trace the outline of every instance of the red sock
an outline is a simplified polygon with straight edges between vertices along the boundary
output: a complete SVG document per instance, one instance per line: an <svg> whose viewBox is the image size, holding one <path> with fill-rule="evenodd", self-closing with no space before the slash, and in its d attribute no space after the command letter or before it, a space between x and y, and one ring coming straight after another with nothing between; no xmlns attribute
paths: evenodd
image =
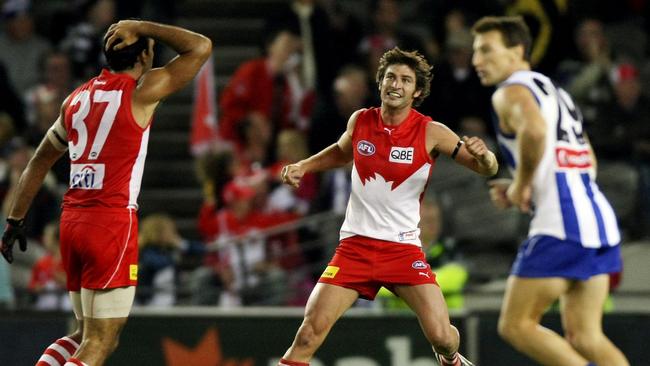
<svg viewBox="0 0 650 366"><path fill-rule="evenodd" d="M68 337L62 337L49 346L44 352L37 362L35 366L63 366L70 357L75 353L79 346L74 340Z"/></svg>
<svg viewBox="0 0 650 366"><path fill-rule="evenodd" d="M294 361L290 361L283 358L280 361L278 366L309 366L309 363L300 362Z"/></svg>
<svg viewBox="0 0 650 366"><path fill-rule="evenodd" d="M75 358L72 358L72 357L68 359L67 363L66 363L62 366L90 366L85 363Z"/></svg>

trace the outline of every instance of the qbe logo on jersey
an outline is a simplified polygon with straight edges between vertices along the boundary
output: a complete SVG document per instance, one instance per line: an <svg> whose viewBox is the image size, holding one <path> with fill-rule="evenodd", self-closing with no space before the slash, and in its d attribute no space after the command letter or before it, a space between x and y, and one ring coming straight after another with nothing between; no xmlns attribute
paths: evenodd
<svg viewBox="0 0 650 366"><path fill-rule="evenodd" d="M406 164L412 164L413 160L414 148L412 147L392 147L390 152L389 159L390 162Z"/></svg>
<svg viewBox="0 0 650 366"><path fill-rule="evenodd" d="M73 189L98 190L103 188L103 182L105 171L105 164L71 164L70 179L70 188Z"/></svg>

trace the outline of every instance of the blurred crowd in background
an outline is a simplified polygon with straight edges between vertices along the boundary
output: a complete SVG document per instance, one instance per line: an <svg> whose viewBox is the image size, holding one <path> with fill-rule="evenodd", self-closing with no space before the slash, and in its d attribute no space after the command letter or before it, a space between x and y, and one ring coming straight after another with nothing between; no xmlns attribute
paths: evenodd
<svg viewBox="0 0 650 366"><path fill-rule="evenodd" d="M174 196L168 196L169 211L140 216L140 256L137 304L167 306L178 304L231 306L254 305L302 305L337 243L338 225L345 211L350 188L350 167L305 176L298 190L279 184L279 172L283 165L301 160L337 141L352 111L379 104L375 75L380 55L394 47L422 52L435 68L431 94L417 110L447 125L458 134L482 136L497 150L492 131L491 89L482 87L471 65L472 45L471 24L483 15L522 15L533 33L532 67L548 75L575 97L584 118L585 128L599 160L599 182L616 209L626 240L647 238L650 234L650 69L649 59L650 1L528 0L473 1L453 0L257 0L274 10L264 15L258 54L236 66L215 93L217 133L215 141L192 156L187 163L194 165L202 203L195 208L195 225L192 230L178 230ZM13 187L40 140L56 118L65 97L82 82L97 75L103 66L102 37L108 26L119 19L138 18L175 24L189 3L199 3L219 9L223 2L235 7L236 1L4 0L0 17L0 218L6 213ZM466 258L478 253L501 256L507 264L524 232L526 218L514 212L503 214L487 208L487 192L483 178L458 176L452 163L440 161L422 205L423 244L452 308L464 306L458 296L466 285L506 275L505 271L486 274L467 264ZM69 166L63 158L50 173L26 220L31 245L27 254L20 253L12 267L0 262L0 307L31 307L44 310L69 309L58 249L58 219L61 195L67 187ZM219 44L215 42L214 64L220 63ZM390 299L378 301L382 306L400 306Z"/></svg>

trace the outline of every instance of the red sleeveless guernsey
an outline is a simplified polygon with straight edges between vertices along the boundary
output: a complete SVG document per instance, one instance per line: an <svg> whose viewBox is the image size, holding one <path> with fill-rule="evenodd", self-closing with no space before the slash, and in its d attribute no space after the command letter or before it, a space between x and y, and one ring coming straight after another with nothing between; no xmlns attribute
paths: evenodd
<svg viewBox="0 0 650 366"><path fill-rule="evenodd" d="M79 87L72 93L64 112L64 125L68 135L69 156L71 161L71 166L69 188L63 199L63 207L97 207L138 209L137 200L140 189L147 149L150 124L144 130L136 123L131 110L131 98L137 81L125 74L116 74L104 69L101 74Z"/></svg>
<svg viewBox="0 0 650 366"><path fill-rule="evenodd" d="M420 203L430 175L434 162L426 148L426 126L433 120L412 109L407 118L400 124L396 126L385 125L381 119L381 108L364 109L358 116L352 137L353 150L352 190L340 236L341 240L356 235L394 242L421 245L419 237Z"/></svg>

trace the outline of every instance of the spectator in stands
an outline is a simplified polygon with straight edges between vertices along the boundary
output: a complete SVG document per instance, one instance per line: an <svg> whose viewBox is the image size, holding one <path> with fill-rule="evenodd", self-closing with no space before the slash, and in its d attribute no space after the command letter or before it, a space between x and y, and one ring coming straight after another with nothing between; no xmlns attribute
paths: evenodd
<svg viewBox="0 0 650 366"><path fill-rule="evenodd" d="M331 141L335 141L345 130L348 118L353 112L368 104L369 92L367 81L369 76L363 68L353 65L347 65L342 68L334 81L331 94L319 96L313 113L308 136L309 145L309 149L312 154L320 151L331 144Z"/></svg>
<svg viewBox="0 0 650 366"><path fill-rule="evenodd" d="M259 113L254 112L249 114L246 118L238 122L236 126L236 133L238 157L242 165L249 166L263 166L275 162L275 153L271 154L271 149L274 144L273 138L277 138L278 133L275 123L272 122L263 115Z"/></svg>
<svg viewBox="0 0 650 366"><path fill-rule="evenodd" d="M274 140L280 130L292 127L301 127L298 122L304 93L297 70L300 60L300 38L288 31L282 30L272 35L267 46L267 56L244 62L237 70L221 95L220 106L219 132L224 139L236 142L239 149L253 148L266 145L267 152L271 153L266 160L274 161L270 155L274 155Z"/></svg>
<svg viewBox="0 0 650 366"><path fill-rule="evenodd" d="M36 296L35 308L39 310L71 310L70 300L66 288L66 274L62 264L61 255L59 247L59 225L58 221L54 221L47 224L44 230L42 243L47 252L36 262L32 268L31 278L28 287L31 293Z"/></svg>
<svg viewBox="0 0 650 366"><path fill-rule="evenodd" d="M139 236L140 255L139 260L139 284L136 294L137 301L142 305L159 306L169 306L176 305L179 293L183 295L184 284L187 283L188 272L196 268L201 260L206 247L202 243L185 239L181 237L172 218L165 214L151 214L142 220Z"/></svg>
<svg viewBox="0 0 650 366"><path fill-rule="evenodd" d="M596 109L596 118L588 127L587 132L595 150L604 160L628 160L635 150L635 142L647 127L650 114L650 101L641 92L641 83L638 69L634 64L627 62L613 66L608 76L614 92L614 98L606 103L599 104Z"/></svg>
<svg viewBox="0 0 650 366"><path fill-rule="evenodd" d="M12 137L14 133L22 133L26 128L25 116L23 103L20 97L16 92L8 77L6 69L1 60L0 61L0 112L3 116L4 124L3 131L11 131ZM0 144L0 146L4 146L4 144Z"/></svg>
<svg viewBox="0 0 650 366"><path fill-rule="evenodd" d="M421 52L425 52L426 48L422 39L415 35L407 32L400 29L400 6L397 0L372 0L369 5L368 12L372 18L372 28L371 32L363 37L359 46L359 51L363 64L368 68L370 79L374 78L378 68L380 57L387 51L396 47L407 51L416 50Z"/></svg>
<svg viewBox="0 0 650 366"><path fill-rule="evenodd" d="M350 17L345 15L338 5L338 0L292 0L286 2L283 8L278 9L278 16L273 17L268 25L271 32L278 29L289 29L300 37L302 46L302 60L299 71L305 87L308 91L316 91L320 94L328 94L330 90L332 81L338 69L346 63L352 61L353 54L337 51L343 49L348 49L357 45L361 34L359 25Z"/></svg>
<svg viewBox="0 0 650 366"><path fill-rule="evenodd" d="M12 118L8 114L4 112L0 112L0 147L5 147L9 142L14 135L15 132ZM0 154L0 162L3 162L4 157L1 151Z"/></svg>
<svg viewBox="0 0 650 366"><path fill-rule="evenodd" d="M613 97L613 92L609 77L613 62L603 23L599 20L594 18L585 18L578 25L575 32L575 46L578 50L580 59L576 60L564 60L558 67L558 80L575 99L580 107L586 123L593 122L597 117L597 111L598 105L610 102Z"/></svg>
<svg viewBox="0 0 650 366"><path fill-rule="evenodd" d="M197 162L197 174L199 182L201 182L203 190L204 206L209 206L211 211L215 211L224 207L223 201L221 198L221 193L226 183L230 182L234 177L238 170L239 161L231 149L225 149L223 150L211 152L200 157Z"/></svg>
<svg viewBox="0 0 650 366"><path fill-rule="evenodd" d="M214 214L202 215L199 219L199 229L210 236L218 249L218 256L208 256L206 265L211 267L215 276L220 277L216 283L221 283L223 287L219 302L222 306L232 306L244 304L281 304L285 301L286 291L286 277L282 266L294 266L300 262L300 251L295 241L270 244L267 235L259 234L259 231L295 219L294 215L277 213L267 214L254 205L254 199L257 193L254 188L240 182L233 181L227 184L223 192L223 199L226 206Z"/></svg>
<svg viewBox="0 0 650 366"><path fill-rule="evenodd" d="M639 174L637 208L627 223L624 216L620 219L628 227L630 234L636 237L642 237L650 234L650 229L647 224L650 220L650 177L649 173L650 151L650 125L648 121L650 114L650 99L642 93L641 81L639 71L635 64L627 62L614 66L610 74L614 92L614 100L598 107L597 118L588 130L590 139L596 151L606 159L613 160L636 165ZM623 187L616 188L634 194Z"/></svg>
<svg viewBox="0 0 650 366"><path fill-rule="evenodd" d="M60 45L61 49L68 54L72 63L75 77L81 79L88 79L97 75L106 62L102 52L103 42L102 38L108 28L115 20L115 5L114 0L85 0L80 8L80 12L83 16L81 21L69 29L66 36L62 41Z"/></svg>
<svg viewBox="0 0 650 366"><path fill-rule="evenodd" d="M25 92L25 97L27 109L27 120L29 125L28 138L28 142L33 145L38 144L60 112L60 108L65 98L75 88L75 82L72 76L72 71L70 61L66 53L58 51L50 51L43 55L38 69L40 74L40 78L39 82Z"/></svg>
<svg viewBox="0 0 650 366"><path fill-rule="evenodd" d="M284 165L294 163L308 157L309 153L305 136L302 132L295 130L284 130L278 135L277 152L277 161L270 169L269 177L271 177L276 185L269 195L266 207L267 211L272 212L293 212L301 216L306 214L310 208L310 204L315 198L318 192L318 186L317 175L313 173L305 174L299 188L294 189L286 185L281 184L280 177L281 170Z"/></svg>
<svg viewBox="0 0 650 366"><path fill-rule="evenodd" d="M49 42L34 33L34 22L31 14L29 1L10 0L3 3L2 10L2 18L4 25L4 32L0 33L0 62L4 64L7 70L11 83L18 94L22 94L30 87L36 84L39 75L33 71L38 69L38 65L43 54L50 49Z"/></svg>
<svg viewBox="0 0 650 366"><path fill-rule="evenodd" d="M482 87L478 78L471 65L472 47L472 37L468 28L462 28L453 32L448 33L444 46L445 51L443 59L436 65L436 74L432 82L432 98L426 99L421 108L423 112L437 120L444 121L447 126L455 131L466 129L460 122L469 117L480 118L487 118L490 112L489 97L488 91ZM476 132L472 131L468 133L475 136ZM466 103L470 99L473 103Z"/></svg>

